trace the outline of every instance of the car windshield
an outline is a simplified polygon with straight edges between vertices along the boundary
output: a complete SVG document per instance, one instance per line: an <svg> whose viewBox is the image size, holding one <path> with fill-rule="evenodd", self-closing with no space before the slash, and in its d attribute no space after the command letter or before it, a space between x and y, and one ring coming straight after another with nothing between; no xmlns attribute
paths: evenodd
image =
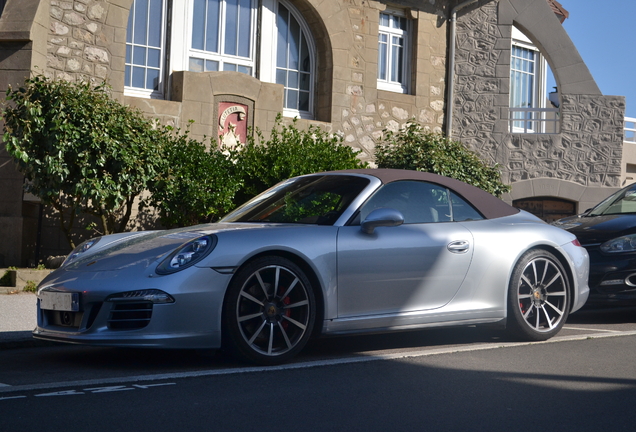
<svg viewBox="0 0 636 432"><path fill-rule="evenodd" d="M615 193L600 203L586 214L586 216L595 216L604 215L621 214L636 213L636 183L635 183Z"/></svg>
<svg viewBox="0 0 636 432"><path fill-rule="evenodd" d="M369 184L369 180L363 177L342 175L324 175L294 178L281 183L257 196L223 218L220 222L264 222L332 225L360 192Z"/></svg>

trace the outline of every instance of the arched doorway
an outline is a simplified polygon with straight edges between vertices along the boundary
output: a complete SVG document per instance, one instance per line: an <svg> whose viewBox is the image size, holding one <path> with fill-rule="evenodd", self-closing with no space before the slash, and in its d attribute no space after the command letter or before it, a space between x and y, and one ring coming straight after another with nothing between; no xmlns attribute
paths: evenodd
<svg viewBox="0 0 636 432"><path fill-rule="evenodd" d="M515 207L529 212L549 223L564 217L571 216L576 214L576 204L575 202L563 199L550 197L532 197L513 201L513 206Z"/></svg>

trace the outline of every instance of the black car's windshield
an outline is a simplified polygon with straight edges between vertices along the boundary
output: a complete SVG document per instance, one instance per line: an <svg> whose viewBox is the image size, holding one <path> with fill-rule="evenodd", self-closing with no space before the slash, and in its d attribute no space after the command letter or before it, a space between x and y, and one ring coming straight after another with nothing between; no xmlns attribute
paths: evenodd
<svg viewBox="0 0 636 432"><path fill-rule="evenodd" d="M588 212L586 216L594 216L616 214L636 213L636 183L635 183L617 192L598 204L598 205Z"/></svg>
<svg viewBox="0 0 636 432"><path fill-rule="evenodd" d="M222 219L221 222L265 222L332 225L360 192L369 184L369 180L363 177L342 175L323 175L296 178L288 180L277 185L249 201Z"/></svg>

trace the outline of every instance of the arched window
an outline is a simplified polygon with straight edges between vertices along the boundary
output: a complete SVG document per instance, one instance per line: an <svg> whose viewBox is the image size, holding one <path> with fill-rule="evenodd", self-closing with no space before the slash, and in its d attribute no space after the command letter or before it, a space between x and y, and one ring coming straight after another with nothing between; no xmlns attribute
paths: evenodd
<svg viewBox="0 0 636 432"><path fill-rule="evenodd" d="M547 83L552 74L547 61L538 48L534 46L528 37L515 27L512 27L512 36L510 70L510 132L517 133L558 133L557 111L550 103L551 97L547 91Z"/></svg>
<svg viewBox="0 0 636 432"><path fill-rule="evenodd" d="M312 55L309 48L307 34L300 25L299 21L290 8L279 2L278 6L277 21L278 34L276 48L276 83L283 84L285 88L284 109L290 113L307 114L311 113L313 86L313 66Z"/></svg>
<svg viewBox="0 0 636 432"><path fill-rule="evenodd" d="M184 70L200 72L211 71L235 71L245 73L266 82L282 84L285 88L284 101L284 115L305 118L313 118L315 67L315 48L309 29L299 12L286 0L188 0L182 1L156 0L133 0L128 24L125 89L127 93L135 96L162 97L164 76L174 71ZM166 15L170 15L171 20L170 34L166 34ZM260 44L260 51L257 57L257 48Z"/></svg>

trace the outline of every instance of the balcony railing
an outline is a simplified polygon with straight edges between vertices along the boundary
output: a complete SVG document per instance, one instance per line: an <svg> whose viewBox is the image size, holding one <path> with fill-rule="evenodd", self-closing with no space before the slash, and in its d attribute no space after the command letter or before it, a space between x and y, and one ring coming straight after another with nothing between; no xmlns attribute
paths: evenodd
<svg viewBox="0 0 636 432"><path fill-rule="evenodd" d="M509 131L513 133L540 134L555 134L560 132L559 108L509 108Z"/></svg>
<svg viewBox="0 0 636 432"><path fill-rule="evenodd" d="M624 132L624 139L623 137L624 142L636 143L636 118L625 117Z"/></svg>

